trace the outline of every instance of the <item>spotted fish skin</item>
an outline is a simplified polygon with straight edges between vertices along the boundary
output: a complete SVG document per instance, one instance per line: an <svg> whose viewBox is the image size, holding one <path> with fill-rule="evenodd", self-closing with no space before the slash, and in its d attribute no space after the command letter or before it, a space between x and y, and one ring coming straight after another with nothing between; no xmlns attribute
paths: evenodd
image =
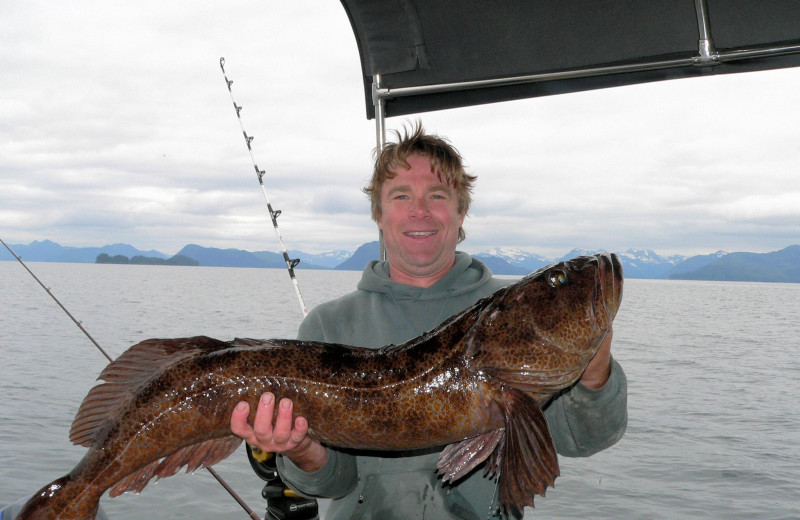
<svg viewBox="0 0 800 520"><path fill-rule="evenodd" d="M541 407L554 393L575 384L612 326L622 295L622 268L614 254L600 254L547 266L481 300L428 333L400 345L390 345L377 350L304 341L237 339L227 342L205 337L148 340L131 347L100 374L101 383L94 387L82 403L69 435L73 442L88 447L86 455L69 474L45 486L25 505L18 519L88 520L95 516L100 496L109 488L111 497L126 491L141 491L153 477L167 477L186 465L188 471L216 463L231 454L242 442L230 433L229 422L233 408L241 400L251 403L251 421L260 395L267 391L294 400L296 414L308 418L310 436L330 446L366 450L405 450L446 445L437 468L444 482L456 481L483 463L489 476L499 476L500 502L505 510L519 511L552 484L559 473L557 458Z"/></svg>

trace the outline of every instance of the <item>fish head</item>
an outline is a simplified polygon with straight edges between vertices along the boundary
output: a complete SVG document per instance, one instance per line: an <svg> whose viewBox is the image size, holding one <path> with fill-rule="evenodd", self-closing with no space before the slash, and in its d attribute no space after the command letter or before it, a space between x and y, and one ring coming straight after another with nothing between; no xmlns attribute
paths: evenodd
<svg viewBox="0 0 800 520"><path fill-rule="evenodd" d="M472 366L527 390L563 388L577 380L610 330L621 301L623 280L621 263L615 254L604 253L591 256L583 256L551 265L538 270L495 294L481 312L472 328L466 336L467 355L472 357Z"/></svg>

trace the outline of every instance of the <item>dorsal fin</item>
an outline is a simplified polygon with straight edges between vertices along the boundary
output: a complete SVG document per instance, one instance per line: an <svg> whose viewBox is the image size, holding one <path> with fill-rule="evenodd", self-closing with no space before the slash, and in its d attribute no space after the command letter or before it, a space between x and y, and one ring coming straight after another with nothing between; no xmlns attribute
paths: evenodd
<svg viewBox="0 0 800 520"><path fill-rule="evenodd" d="M88 447L93 444L99 432L104 431L109 421L114 421L127 406L135 395L135 390L168 368L194 356L231 347L229 343L206 337L200 337L169 339L149 339L133 346L106 367L97 379L106 381L92 388L82 403L72 425L70 432L70 440L75 444Z"/></svg>
<svg viewBox="0 0 800 520"><path fill-rule="evenodd" d="M109 491L109 497L115 497L125 492L132 491L138 493L142 491L152 478L165 478L173 475L179 471L182 466L187 466L186 473L190 473L202 466L209 467L224 459L234 452L243 440L235 436L230 435L221 438L213 439L185 447L164 458L157 460L120 480Z"/></svg>

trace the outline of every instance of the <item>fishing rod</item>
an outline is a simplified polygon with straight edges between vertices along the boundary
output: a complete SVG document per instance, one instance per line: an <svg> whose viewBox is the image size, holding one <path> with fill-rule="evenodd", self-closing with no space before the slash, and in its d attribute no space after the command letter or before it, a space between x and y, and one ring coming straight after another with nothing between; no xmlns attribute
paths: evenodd
<svg viewBox="0 0 800 520"><path fill-rule="evenodd" d="M44 285L42 281L34 274L17 254L12 250L10 246L0 239L0 241L5 247L27 271L51 297L67 315L79 328L105 357L107 358L109 362L114 361L111 357L89 333L83 326L81 322L76 319L57 298L48 287Z"/></svg>
<svg viewBox="0 0 800 520"><path fill-rule="evenodd" d="M318 505L316 500L303 497L297 494L285 485L277 470L275 454L262 451L256 447L248 446L247 453L248 459L254 471L266 484L262 491L262 495L268 502L267 513L270 519L293 520L313 520L318 519ZM308 314L308 310L303 300L294 270L300 260L290 258L282 239L277 219L281 212L272 208L263 180L265 172L257 166L253 153L252 142L254 137L247 134L241 116L242 106L237 104L231 88L233 81L228 79L225 69L225 59L221 56L219 63L254 168L264 197L272 224L279 242L285 263L304 317Z"/></svg>
<svg viewBox="0 0 800 520"><path fill-rule="evenodd" d="M16 259L26 270L53 299L59 306L79 328L91 341L103 355L107 358L109 362L114 361L111 357L99 344L83 326L66 308L53 293L33 272L26 264L21 257L17 255L7 243L0 238L0 242ZM248 514L254 520L261 520L260 518L211 466L206 466L205 468L239 504Z"/></svg>
<svg viewBox="0 0 800 520"><path fill-rule="evenodd" d="M274 210L271 204L263 181L263 177L266 172L258 167L255 160L252 147L253 136L248 135L244 127L240 112L243 107L237 104L234 98L231 86L234 82L228 79L224 66L225 62L224 56L219 59L220 67L236 113L244 139L264 197L272 224L279 242L285 263L293 286L304 316L308 315L308 310L304 302L300 291L299 284L294 272L294 268L301 261L298 259L291 259L284 244L278 224L277 219L281 213L281 210Z"/></svg>

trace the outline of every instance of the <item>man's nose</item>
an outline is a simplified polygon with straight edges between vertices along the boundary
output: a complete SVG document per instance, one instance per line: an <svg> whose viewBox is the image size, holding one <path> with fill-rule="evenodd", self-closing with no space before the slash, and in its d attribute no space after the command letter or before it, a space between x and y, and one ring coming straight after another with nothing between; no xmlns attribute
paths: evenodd
<svg viewBox="0 0 800 520"><path fill-rule="evenodd" d="M416 198L412 201L411 210L412 215L419 216L424 216L430 213L427 201L424 197Z"/></svg>

